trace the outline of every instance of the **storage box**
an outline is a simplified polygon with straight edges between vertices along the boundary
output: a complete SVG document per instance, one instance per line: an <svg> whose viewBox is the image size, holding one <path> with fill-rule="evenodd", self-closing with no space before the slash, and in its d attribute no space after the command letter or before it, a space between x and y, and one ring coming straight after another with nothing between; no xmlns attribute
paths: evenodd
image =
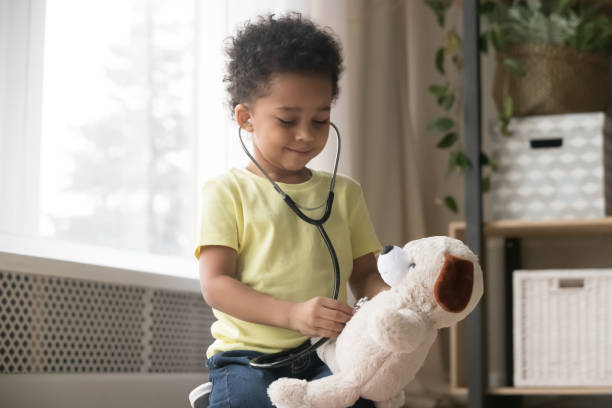
<svg viewBox="0 0 612 408"><path fill-rule="evenodd" d="M612 269L581 270L515 271L513 277L514 323L514 386L612 386Z"/></svg>
<svg viewBox="0 0 612 408"><path fill-rule="evenodd" d="M511 136L503 136L492 127L493 157L499 168L492 175L492 219L528 219L532 220L597 218L612 214L612 133L606 130L606 116L600 112L595 113L537 116L513 119L510 124Z"/></svg>

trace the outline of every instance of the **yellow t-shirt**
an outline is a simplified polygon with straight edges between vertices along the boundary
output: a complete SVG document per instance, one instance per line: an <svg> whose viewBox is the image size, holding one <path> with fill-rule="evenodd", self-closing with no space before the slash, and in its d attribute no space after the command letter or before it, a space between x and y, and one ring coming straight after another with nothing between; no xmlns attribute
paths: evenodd
<svg viewBox="0 0 612 408"><path fill-rule="evenodd" d="M300 219L286 204L268 180L243 169L234 169L206 182L202 189L201 223L200 240L194 255L199 258L201 245L221 245L236 249L238 276L240 281L258 291L278 298L299 302L318 296L333 297L333 265L327 248L316 227ZM349 177L337 175L332 212L324 227L334 246L339 262L341 277L339 300L346 301L346 284L352 271L353 260L366 254L379 252L381 247L371 222L360 185ZM244 321L213 309L217 321L210 328L215 341L208 349L207 356L229 350L252 350L269 353L296 347L308 338L296 331ZM319 208L303 211L307 216L318 219L323 215L332 174L312 170L312 177L304 183L294 184L277 183L302 208Z"/></svg>

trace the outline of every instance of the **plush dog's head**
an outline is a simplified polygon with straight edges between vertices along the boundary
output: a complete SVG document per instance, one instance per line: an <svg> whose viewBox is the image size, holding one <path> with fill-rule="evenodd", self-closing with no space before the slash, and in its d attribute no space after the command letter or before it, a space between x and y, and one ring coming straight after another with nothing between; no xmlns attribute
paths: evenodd
<svg viewBox="0 0 612 408"><path fill-rule="evenodd" d="M447 237L437 236L411 241L402 248L396 247L385 247L378 260L378 268L383 279L400 296L411 306L427 314L436 327L447 327L466 317L474 308L483 294L483 274L476 255L461 241Z"/></svg>

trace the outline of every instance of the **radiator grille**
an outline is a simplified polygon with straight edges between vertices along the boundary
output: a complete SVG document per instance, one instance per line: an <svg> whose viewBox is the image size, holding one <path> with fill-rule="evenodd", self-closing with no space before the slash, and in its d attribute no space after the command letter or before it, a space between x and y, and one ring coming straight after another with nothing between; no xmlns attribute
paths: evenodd
<svg viewBox="0 0 612 408"><path fill-rule="evenodd" d="M205 351L202 347L200 339L210 337L210 326L196 325L192 322L206 320L207 316L202 313L206 310L200 306L204 303L201 296L186 296L181 292L160 291L155 290L151 299L152 309L151 316L152 320L151 329L151 372L180 372L185 370L196 371L202 365Z"/></svg>
<svg viewBox="0 0 612 408"><path fill-rule="evenodd" d="M129 373L204 372L205 349L212 341L209 328L214 318L209 308L198 293L154 289L146 287L98 282L76 279L0 271L0 373Z"/></svg>

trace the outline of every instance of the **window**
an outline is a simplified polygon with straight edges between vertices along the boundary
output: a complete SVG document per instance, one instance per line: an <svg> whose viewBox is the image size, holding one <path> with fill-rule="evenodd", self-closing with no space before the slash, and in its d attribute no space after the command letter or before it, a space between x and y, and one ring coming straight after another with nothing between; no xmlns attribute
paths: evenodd
<svg viewBox="0 0 612 408"><path fill-rule="evenodd" d="M146 0L87 2L76 0L47 0L42 109L39 231L41 236L96 245L175 256L188 255L192 244L194 204L192 198L193 80L194 30L192 1Z"/></svg>
<svg viewBox="0 0 612 408"><path fill-rule="evenodd" d="M233 166L244 165L246 160L239 146L227 107L222 79L225 61L222 44L240 22L266 12L300 11L307 15L309 0L225 1L173 0L111 0L103 2L84 2L80 0L7 0L0 3L0 251L21 251L36 255L87 253L87 263L107 264L134 266L135 257L156 263L155 256L187 260L194 265L192 255L198 231L197 200L202 180Z"/></svg>

